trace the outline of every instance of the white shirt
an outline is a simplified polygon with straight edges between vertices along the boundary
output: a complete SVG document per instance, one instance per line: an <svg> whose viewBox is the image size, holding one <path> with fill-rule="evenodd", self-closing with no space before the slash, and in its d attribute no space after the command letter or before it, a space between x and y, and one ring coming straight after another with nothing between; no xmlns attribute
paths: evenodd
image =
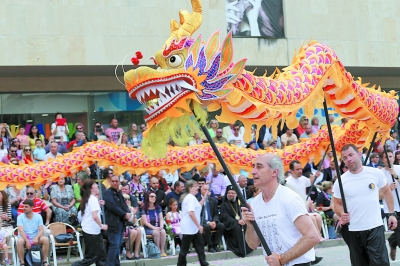
<svg viewBox="0 0 400 266"><path fill-rule="evenodd" d="M400 212L400 208L399 203L397 199L396 190L392 190L391 192L392 192L394 203L394 211L399 212ZM388 184L394 183L391 175L389 171L388 171L384 168L381 169L381 170L385 176ZM392 167L398 176L400 177L400 165L392 165ZM389 213L389 208L388 210L387 204L385 199L383 199L384 211L385 213ZM396 179L395 178L395 182L397 185L397 190L400 191L400 182Z"/></svg>
<svg viewBox="0 0 400 266"><path fill-rule="evenodd" d="M52 123L51 128L51 132L53 132L57 127L57 134L54 134L54 136L58 136L63 137L64 142L67 142L69 139L66 134L66 127L64 126L56 126L56 123Z"/></svg>
<svg viewBox="0 0 400 266"><path fill-rule="evenodd" d="M298 194L304 199L302 200L306 200L307 195L306 192L306 188L311 186L311 184L310 179L304 176L302 176L298 178L294 178L294 177L290 175L286 180L288 185L289 185L294 189L295 189Z"/></svg>
<svg viewBox="0 0 400 266"><path fill-rule="evenodd" d="M92 212L97 211L98 211L98 216L101 222L100 213L101 213L100 206L100 205L97 198L93 195L90 195L88 202L86 205L85 212L82 218L82 223L81 221L82 229L83 231L88 234L97 235L101 233L101 228L95 221L92 216Z"/></svg>
<svg viewBox="0 0 400 266"><path fill-rule="evenodd" d="M240 148L244 148L245 147L245 143L243 137L242 133L241 135L240 133L237 137L233 134L229 136L228 139L227 138L229 144L231 144L231 141L234 142L232 145L235 145Z"/></svg>
<svg viewBox="0 0 400 266"><path fill-rule="evenodd" d="M48 159L56 159L54 158L58 157L63 155L61 153L57 153L57 155L55 156L50 152L45 155L43 160L46 161L48 161Z"/></svg>
<svg viewBox="0 0 400 266"><path fill-rule="evenodd" d="M387 183L386 179L383 173L380 169L363 166L363 170L357 174L352 174L349 170L341 176L343 187L344 196L346 201L348 211L350 214L350 220L349 231L362 231L371 229L383 225L381 217L381 213L379 199L379 189L385 186ZM342 198L339 187L339 182L335 182L333 188L333 197L340 199Z"/></svg>
<svg viewBox="0 0 400 266"><path fill-rule="evenodd" d="M181 222L180 221L181 226L181 230L182 234L191 235L192 235L196 234L199 230L189 215L189 211L194 211L196 219L200 225L200 216L202 207L198 201L195 196L189 193L185 197L182 203Z"/></svg>
<svg viewBox="0 0 400 266"><path fill-rule="evenodd" d="M4 157L8 155L8 153L7 149L6 149L1 150L0 148L0 162L3 158Z"/></svg>
<svg viewBox="0 0 400 266"><path fill-rule="evenodd" d="M294 224L295 220L302 215L307 215L307 211L305 207L304 202L298 194L289 188L279 185L273 197L269 202L265 203L262 197L262 192L252 200L251 205L254 213L255 219L271 251L279 254L283 254L294 246L298 242L302 235ZM284 265L287 266L309 262L315 260L315 254L314 247L303 255L296 259ZM268 264L265 260L265 265L269 265ZM265 250L264 252L264 256L266 256Z"/></svg>

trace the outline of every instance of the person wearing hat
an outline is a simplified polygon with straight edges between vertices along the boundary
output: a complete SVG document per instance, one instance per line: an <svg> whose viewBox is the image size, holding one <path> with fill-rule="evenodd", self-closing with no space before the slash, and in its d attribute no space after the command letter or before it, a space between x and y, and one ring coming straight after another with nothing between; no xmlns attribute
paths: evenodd
<svg viewBox="0 0 400 266"><path fill-rule="evenodd" d="M236 256L240 257L244 257L253 251L246 242L244 238L247 227L245 222L242 218L241 207L236 193L232 185L227 186L227 187L223 202L220 208L220 220L225 226L225 230L224 234L228 250L232 251Z"/></svg>
<svg viewBox="0 0 400 266"><path fill-rule="evenodd" d="M259 148L257 142L255 140L251 140L247 145L246 147L247 149L251 149L257 151Z"/></svg>
<svg viewBox="0 0 400 266"><path fill-rule="evenodd" d="M393 151L397 150L397 146L399 143L399 141L397 139L397 133L396 131L392 129L390 132L390 136L391 138L387 140L385 144L386 144L387 147Z"/></svg>
<svg viewBox="0 0 400 266"><path fill-rule="evenodd" d="M277 147L277 141L274 139L270 139L267 143L267 147L270 148L276 149Z"/></svg>

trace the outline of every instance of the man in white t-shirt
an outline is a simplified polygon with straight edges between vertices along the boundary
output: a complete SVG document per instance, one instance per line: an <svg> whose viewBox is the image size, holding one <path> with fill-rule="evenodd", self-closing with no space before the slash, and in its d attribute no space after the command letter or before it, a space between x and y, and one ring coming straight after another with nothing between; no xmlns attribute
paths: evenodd
<svg viewBox="0 0 400 266"><path fill-rule="evenodd" d="M393 205L393 197L386 179L381 170L369 167L364 167L361 160L362 156L357 147L351 144L347 144L342 148L341 157L345 164L349 170L341 176L342 185L348 213L344 213L342 197L339 186L339 182L335 182L333 189L333 198L334 211L340 218L340 223L345 226L349 222L348 229L347 243L349 248L352 265L390 265L385 240L379 200L379 189L381 189L389 211L388 224L393 231L397 226L397 220L395 216Z"/></svg>
<svg viewBox="0 0 400 266"><path fill-rule="evenodd" d="M300 162L296 160L292 160L289 165L291 174L286 180L288 185L290 185L305 201L307 196L306 190L308 186L309 187L310 187L314 180L314 175L310 175L310 179L302 175L302 170L303 170L302 166Z"/></svg>
<svg viewBox="0 0 400 266"><path fill-rule="evenodd" d="M392 150L387 150L387 152L391 168L390 169L387 161L385 153L383 153L382 160L385 166L386 167L381 169L388 183L394 199L394 210L397 216L398 222L399 224L399 219L398 215L400 214L400 210L399 201L397 198L396 189L399 190L398 188L400 185L399 179L400 175L400 165L394 165L394 155ZM394 261L396 258L396 248L400 243L400 227L398 226L395 230L393 234L388 238L389 245L391 250L390 251L390 258ZM383 203L385 216L388 216L389 212L388 204L387 204L385 199L383 199ZM395 181L392 181L394 177Z"/></svg>
<svg viewBox="0 0 400 266"><path fill-rule="evenodd" d="M242 206L242 218L247 223L246 240L249 246L253 249L257 248L260 244L260 240L253 227L250 221L256 221L268 246L272 253L270 256L266 256L265 261L265 265L283 265L290 266L298 264L303 264L308 265L315 257L315 252L313 248L320 240L319 234L313 225L311 218L307 215L307 211L304 202L299 195L287 187L280 185L284 183L284 170L282 161L278 156L271 154L264 154L255 159L252 170L254 185L260 189L261 193L254 198L249 209Z"/></svg>
<svg viewBox="0 0 400 266"><path fill-rule="evenodd" d="M234 124L233 129L233 134L228 137L227 139L229 144L232 145L236 146L240 148L244 148L245 147L245 143L243 138L243 134L240 134L240 127L238 124Z"/></svg>

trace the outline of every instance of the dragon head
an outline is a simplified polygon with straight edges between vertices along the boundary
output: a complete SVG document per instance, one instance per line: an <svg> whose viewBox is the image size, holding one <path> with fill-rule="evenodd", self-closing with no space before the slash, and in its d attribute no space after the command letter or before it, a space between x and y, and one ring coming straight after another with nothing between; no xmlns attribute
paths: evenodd
<svg viewBox="0 0 400 266"><path fill-rule="evenodd" d="M149 155L166 155L166 144L171 136L175 143L182 145L188 142L193 134L199 131L198 123L205 125L207 118L207 112L202 108L208 101L224 97L232 90L229 86L242 71L245 65L245 59L233 64L232 34L228 34L221 47L219 41L219 31L215 32L206 43L202 42L200 35L195 40L190 36L200 27L202 19L202 8L200 0L192 0L193 13L184 10L180 10L180 26L175 20L171 20L171 35L165 44L163 49L159 50L152 59L158 68L142 67L126 72L124 76L125 85L130 97L139 101L147 106L145 119L148 129L144 134L144 140L142 144L143 151ZM193 110L196 115L197 119L193 119Z"/></svg>

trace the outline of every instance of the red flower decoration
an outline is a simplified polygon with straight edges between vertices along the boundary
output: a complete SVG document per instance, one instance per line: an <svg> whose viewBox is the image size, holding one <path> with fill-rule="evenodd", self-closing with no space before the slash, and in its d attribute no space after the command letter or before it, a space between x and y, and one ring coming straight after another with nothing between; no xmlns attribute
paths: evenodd
<svg viewBox="0 0 400 266"><path fill-rule="evenodd" d="M143 57L142 53L139 51L137 51L136 54L137 59L142 59Z"/></svg>
<svg viewBox="0 0 400 266"><path fill-rule="evenodd" d="M139 60L138 58L134 57L133 58L132 56L131 61L133 65L138 65L140 61Z"/></svg>
<svg viewBox="0 0 400 266"><path fill-rule="evenodd" d="M166 222L168 225L171 224L171 220L166 220Z"/></svg>

